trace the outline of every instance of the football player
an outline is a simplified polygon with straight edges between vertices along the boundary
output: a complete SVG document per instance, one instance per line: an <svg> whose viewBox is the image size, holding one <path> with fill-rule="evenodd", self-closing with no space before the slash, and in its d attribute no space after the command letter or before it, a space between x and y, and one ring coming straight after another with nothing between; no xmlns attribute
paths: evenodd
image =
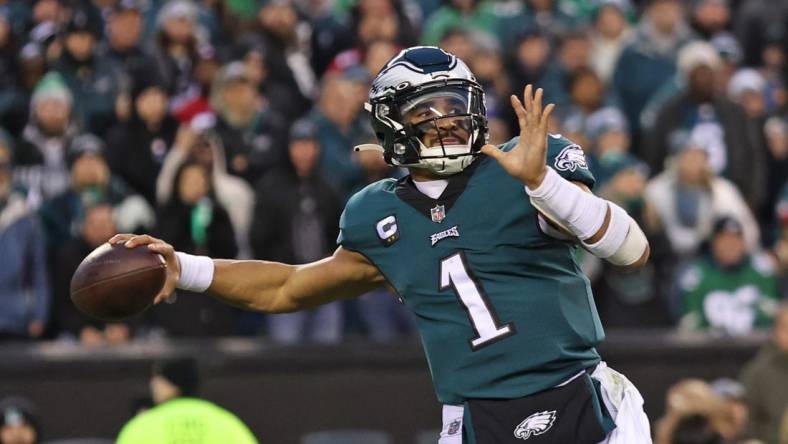
<svg viewBox="0 0 788 444"><path fill-rule="evenodd" d="M157 302L167 298L176 288L209 293L225 303L268 313L290 312L361 294L387 284L415 314L438 398L444 405L440 444L469 443L648 443L652 441L639 392L625 377L606 366L594 348L604 337L588 282L575 261L573 251L578 246L621 267L638 267L648 259L649 247L643 232L623 209L590 193L594 183L581 148L559 135L548 134L547 125L554 105L542 106L542 90L526 86L522 100L513 95L511 101L519 119L520 135L501 146L488 145L483 91L464 62L436 47L416 47L403 50L375 78L367 105L380 145L364 145L356 148L380 150L388 164L407 168L410 174L401 180L387 179L369 185L350 199L340 220L339 246L332 256L310 264L294 265L261 261L218 260L176 252L164 241L147 236L117 235L111 242L125 242L128 247L144 245L166 258L168 278Z"/></svg>

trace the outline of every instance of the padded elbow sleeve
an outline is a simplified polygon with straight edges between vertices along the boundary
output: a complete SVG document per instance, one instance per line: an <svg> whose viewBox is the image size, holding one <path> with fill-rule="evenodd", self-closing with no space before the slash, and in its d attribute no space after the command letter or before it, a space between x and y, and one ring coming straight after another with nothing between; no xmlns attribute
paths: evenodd
<svg viewBox="0 0 788 444"><path fill-rule="evenodd" d="M648 243L644 234L636 222L621 207L609 201L610 217L607 229L602 238L593 244L583 243L587 250L596 256L606 260L615 265L624 266L630 265L639 260L645 251Z"/></svg>

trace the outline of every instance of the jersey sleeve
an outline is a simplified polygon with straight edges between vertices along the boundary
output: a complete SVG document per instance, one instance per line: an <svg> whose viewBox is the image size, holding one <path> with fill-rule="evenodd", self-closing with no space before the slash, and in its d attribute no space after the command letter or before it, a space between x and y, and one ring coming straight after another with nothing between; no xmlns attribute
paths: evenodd
<svg viewBox="0 0 788 444"><path fill-rule="evenodd" d="M337 240L337 244L345 249L359 252L363 252L372 247L371 242L375 239L372 239L372 227L367 223L365 223L364 202L364 192L362 191L352 196L348 201L340 217L339 224L339 234Z"/></svg>
<svg viewBox="0 0 788 444"><path fill-rule="evenodd" d="M552 168L560 175L567 180L580 182L592 189L595 184L595 179L589 168L583 149L577 144L564 137L559 134L548 134L546 164ZM500 150L508 152L516 146L519 140L518 136L499 146Z"/></svg>
<svg viewBox="0 0 788 444"><path fill-rule="evenodd" d="M596 181L590 170L585 154L581 146L558 134L548 134L548 138L547 165L554 169L557 173L567 180L580 182L593 189Z"/></svg>

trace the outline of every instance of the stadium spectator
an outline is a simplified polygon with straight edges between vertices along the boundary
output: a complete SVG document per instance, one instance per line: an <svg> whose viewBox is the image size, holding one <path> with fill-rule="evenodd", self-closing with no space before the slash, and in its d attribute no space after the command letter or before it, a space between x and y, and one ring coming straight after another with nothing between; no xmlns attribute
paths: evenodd
<svg viewBox="0 0 788 444"><path fill-rule="evenodd" d="M116 121L116 102L120 88L120 80L112 66L97 54L97 39L96 30L89 21L87 14L81 10L75 10L66 28L63 44L63 51L53 68L60 73L74 98L74 109L84 129L89 132L101 135Z"/></svg>
<svg viewBox="0 0 788 444"><path fill-rule="evenodd" d="M632 6L630 0L604 0L599 2L594 14L593 27L590 34L591 44L590 54L591 66L602 81L606 84L610 82L616 64L620 55L624 48L633 39L633 32L626 17L632 13Z"/></svg>
<svg viewBox="0 0 788 444"><path fill-rule="evenodd" d="M331 253L338 233L338 223L342 207L342 202L317 167L321 149L315 124L305 119L296 122L291 128L287 164L263 177L256 187L256 197L255 214L250 236L254 257L260 259L291 263L308 263L319 259ZM344 322L342 302L320 306L314 310L268 316L269 335L275 340L284 343L308 342L335 343L342 339Z"/></svg>
<svg viewBox="0 0 788 444"><path fill-rule="evenodd" d="M43 48L41 44L34 42L29 42L20 49L18 55L17 74L19 81L19 93L23 96L18 118L5 122L9 131L16 135L20 134L27 123L30 112L31 101L31 97L35 88L46 73L46 62L44 57Z"/></svg>
<svg viewBox="0 0 788 444"><path fill-rule="evenodd" d="M271 76L271 72L268 66L269 62L266 56L266 50L261 42L243 42L237 50L238 59L245 65L245 76L254 86L260 96L264 106L272 110L281 116L283 120L289 123L295 120L306 112L312 104L308 100L295 99L290 89Z"/></svg>
<svg viewBox="0 0 788 444"><path fill-rule="evenodd" d="M785 173L788 169L788 121L786 117L774 116L765 121L763 129L766 143L768 168L764 173L768 178L764 202L771 208L764 208L760 215L761 221L772 233L780 228L772 223L775 221L774 210L781 200L785 199L785 188L786 178Z"/></svg>
<svg viewBox="0 0 788 444"><path fill-rule="evenodd" d="M157 232L171 240L183 250L205 253L210 252L218 257L233 258L238 254L232 226L226 211L216 199L214 194L210 171L201 164L193 161L181 164L174 178L174 193L169 200L159 211ZM186 231L180 227L189 227Z"/></svg>
<svg viewBox="0 0 788 444"><path fill-rule="evenodd" d="M778 111L785 108L788 103L788 74L785 73L788 68L788 59L785 54L788 47L788 31L781 29L777 30L773 29L767 37L763 51L763 62L760 69L765 78L767 83L766 94L766 104L769 111Z"/></svg>
<svg viewBox="0 0 788 444"><path fill-rule="evenodd" d="M606 105L610 105L603 82L591 68L583 67L567 76L564 80L566 86L567 100L559 113L562 122L570 128L574 125L579 125L578 131L582 131L588 117ZM578 140L585 143L587 134L582 134Z"/></svg>
<svg viewBox="0 0 788 444"><path fill-rule="evenodd" d="M764 159L762 173L765 185L764 196L760 205L756 208L757 214L764 236L764 245L770 245L774 239L774 213L775 203L785 180L785 171L788 171L788 129L784 119L779 116L769 116L766 103L766 91L767 85L764 77L757 70L750 68L745 68L737 71L732 77L727 89L727 94L730 100L740 105L744 110L748 118L753 122L755 147Z"/></svg>
<svg viewBox="0 0 788 444"><path fill-rule="evenodd" d="M588 76L593 76L596 83L601 83L590 68L590 57L591 43L587 34L580 31L565 33L560 39L556 57L549 66L542 81L546 100L557 105L563 109L570 104L574 77L582 72L590 72ZM597 85L597 91L604 90L604 85Z"/></svg>
<svg viewBox="0 0 788 444"><path fill-rule="evenodd" d="M424 24L420 42L425 45L436 45L444 36L447 32L453 29L464 29L470 32L494 35L496 31L497 18L494 12L494 3L487 0L450 0L427 18ZM459 53L457 57L463 57Z"/></svg>
<svg viewBox="0 0 788 444"><path fill-rule="evenodd" d="M479 40L477 35L473 34L470 30L462 28L451 28L444 33L437 46L459 57L464 57L468 60L472 59L472 57L476 49L477 40Z"/></svg>
<svg viewBox="0 0 788 444"><path fill-rule="evenodd" d="M505 48L512 43L514 37L524 29L536 30L546 35L553 42L565 34L570 33L581 25L581 18L576 14L566 12L568 2L557 0L521 0L502 7L498 6L494 10L498 19L496 26L496 34Z"/></svg>
<svg viewBox="0 0 788 444"><path fill-rule="evenodd" d="M369 74L374 75L380 72L388 61L395 56L402 49L392 42L382 41L377 41L370 44L365 54L362 64ZM501 69L500 73L505 76L505 70Z"/></svg>
<svg viewBox="0 0 788 444"><path fill-rule="evenodd" d="M152 208L141 196L130 191L123 181L111 174L105 158L106 147L102 140L91 134L84 134L72 140L68 149L67 159L70 169L71 178L70 188L62 193L44 202L39 211L46 233L47 244L50 254L54 254L65 242L78 236L80 225L84 216L85 208L100 203L108 203L113 206L114 217L119 231L136 231L152 228L155 222L155 215Z"/></svg>
<svg viewBox="0 0 788 444"><path fill-rule="evenodd" d="M218 257L235 258L239 252L232 224L227 211L216 197L210 168L193 159L179 165L173 179L173 192L166 204L158 208L156 232L161 236L170 239L184 251L214 255ZM171 304L162 304L153 316L152 322L174 336L218 336L235 334L237 328L238 310L207 297L183 292L178 310L190 313L186 316L175 313Z"/></svg>
<svg viewBox="0 0 788 444"><path fill-rule="evenodd" d="M679 54L679 71L687 86L676 95L663 104L657 115L655 125L648 138L642 157L653 171L662 171L669 147L668 136L678 129L690 131L693 138L703 139L709 155L709 165L714 173L730 179L738 188L751 208L755 208L760 204L763 192L762 175L753 175L752 171L761 171L764 166L761 151L755 147L753 136L755 130L742 109L715 90L714 75L720 62L717 50L705 42L695 42L684 47Z"/></svg>
<svg viewBox="0 0 788 444"><path fill-rule="evenodd" d="M166 156L159 175L156 180L158 205L163 206L169 201L175 186L174 176L183 164L190 161L196 161L211 173L212 186L215 191L217 201L226 209L232 225L238 247L238 257L250 257L248 242L248 233L251 222L254 200L254 190L245 180L227 172L223 145L213 130L214 121L212 115L204 114L197 117L188 125L181 125L177 133L173 147Z"/></svg>
<svg viewBox="0 0 788 444"><path fill-rule="evenodd" d="M25 94L21 88L18 65L19 61L18 53L22 46L12 31L12 25L10 21L12 17L10 9L3 7L0 11L0 126L9 129L21 129L24 125L24 121L27 108Z"/></svg>
<svg viewBox="0 0 788 444"><path fill-rule="evenodd" d="M721 62L718 68L715 72L715 81L717 90L722 91L727 91L731 79L736 72L741 68L741 64L743 57L742 51L738 41L729 33L722 33L716 37L712 38L709 42L717 51L720 57Z"/></svg>
<svg viewBox="0 0 788 444"><path fill-rule="evenodd" d="M510 100L509 96L512 90L508 77L504 68L504 62L496 42L492 40L485 44L479 44L469 60L469 66L475 74L477 81L485 91L485 104L490 132L490 143L497 144L503 143L511 138L508 125L506 120L511 112Z"/></svg>
<svg viewBox="0 0 788 444"><path fill-rule="evenodd" d="M112 65L114 69L123 73L127 77L124 81L133 85L137 80L137 76L150 71L155 64L155 59L143 47L142 37L143 25L143 5L141 0L118 0L109 8L106 26L107 34L106 39L99 47L98 54Z"/></svg>
<svg viewBox="0 0 788 444"><path fill-rule="evenodd" d="M726 34L730 24L731 16L731 12L728 0L699 0L694 3L691 12L691 23L694 30L703 39L710 40L722 34Z"/></svg>
<svg viewBox="0 0 788 444"><path fill-rule="evenodd" d="M788 299L788 183L787 181L775 206L776 218L776 240L773 247L773 253L779 266L781 277L781 293L782 297Z"/></svg>
<svg viewBox="0 0 788 444"><path fill-rule="evenodd" d="M318 1L312 1L306 11L301 11L309 17L312 28L309 45L311 49L311 64L313 71L318 78L322 77L326 69L338 53L353 46L355 37L352 29L344 19L333 11L336 2Z"/></svg>
<svg viewBox="0 0 788 444"><path fill-rule="evenodd" d="M151 205L155 205L156 180L166 155L174 141L178 123L168 113L169 96L154 72L144 75L138 76L133 83L130 97L132 109L129 120L117 125L110 130L106 138L108 147L106 155L111 171L126 182L133 190L143 196Z"/></svg>
<svg viewBox="0 0 788 444"><path fill-rule="evenodd" d="M32 207L38 207L41 202L65 191L69 185L69 173L66 158L66 152L71 141L80 132L73 115L73 96L63 82L61 76L55 73L49 73L36 86L31 99L31 116L18 142L15 146L14 159L15 163L14 180L26 189Z"/></svg>
<svg viewBox="0 0 788 444"><path fill-rule="evenodd" d="M772 325L777 309L779 298L774 266L770 258L761 253L747 254L741 223L730 217L724 217L715 221L709 251L692 263L679 279L680 294L683 310L680 328L689 331L709 331L714 334L738 336L750 333L754 328L766 328Z"/></svg>
<svg viewBox="0 0 788 444"><path fill-rule="evenodd" d="M228 172L244 178L252 185L268 170L279 165L284 159L285 134L286 123L281 115L267 103L261 101L255 86L247 76L247 70L242 62L233 62L226 65L217 73L211 92L211 104L217 116L215 130L224 147Z"/></svg>
<svg viewBox="0 0 788 444"><path fill-rule="evenodd" d="M738 39L742 45L745 58L743 63L747 66L761 66L764 61L764 49L769 44L785 37L778 34L784 31L784 19L788 11L788 6L783 2L776 2L768 0L749 0L741 4L735 16L735 31Z"/></svg>
<svg viewBox="0 0 788 444"><path fill-rule="evenodd" d="M73 274L83 259L117 232L112 206L105 203L99 203L84 209L84 216L80 224L78 236L65 242L56 252L52 271L53 295L52 319L50 325L53 335L61 340L75 340L84 346L115 345L127 342L131 337L130 325L123 323L106 323L93 319L78 311L70 299L70 282Z"/></svg>
<svg viewBox="0 0 788 444"><path fill-rule="evenodd" d="M536 87L544 87L544 80L552 55L550 42L545 34L534 30L526 30L517 37L507 68L507 72L510 77L510 85L519 85L532 84ZM517 118L514 112L510 111L507 118L510 134L516 134L519 129Z"/></svg>
<svg viewBox="0 0 788 444"><path fill-rule="evenodd" d="M184 0L173 0L165 4L159 11L156 20L155 45L153 51L153 55L156 61L156 67L166 86L168 94L173 98L173 109L177 110L180 99L193 95L197 88L192 75L199 45L203 43L198 36L197 29L197 19L198 9L194 3Z"/></svg>
<svg viewBox="0 0 788 444"><path fill-rule="evenodd" d="M590 168L601 185L609 180L611 176L606 170L605 163L609 160L613 160L624 156L630 153L631 137L626 118L618 108L609 106L595 111L589 115L584 121L583 131L588 141L584 149L589 157Z"/></svg>
<svg viewBox="0 0 788 444"><path fill-rule="evenodd" d="M0 264L0 298L3 308L0 312L0 339L14 339L37 338L43 334L50 310L50 292L48 280L44 238L36 215L27 208L24 196L13 189L12 180L12 162L10 141L6 134L0 141Z"/></svg>
<svg viewBox="0 0 788 444"><path fill-rule="evenodd" d="M691 39L691 32L684 20L684 11L683 2L676 0L649 0L631 43L622 52L615 67L612 80L613 90L617 96L637 141L640 137L640 114L656 91L673 76L676 70L676 59L679 49ZM639 148L633 152L639 156L643 154Z"/></svg>
<svg viewBox="0 0 788 444"><path fill-rule="evenodd" d="M178 358L154 363L150 383L150 391L156 406L137 415L122 428L116 442L120 444L143 444L173 440L180 442L194 442L238 444L256 444L257 440L245 424L230 412L208 401L197 397L200 381L196 361L188 358Z"/></svg>
<svg viewBox="0 0 788 444"><path fill-rule="evenodd" d="M399 30L399 22L395 13L383 14L385 15L370 14L362 15L357 18L356 28L356 36L357 44L353 47L340 52L336 56L327 67L326 73L337 73L354 66L361 64L364 59L369 46L374 42L381 41L395 43L397 42Z"/></svg>
<svg viewBox="0 0 788 444"><path fill-rule="evenodd" d="M364 99L359 96L359 79L354 75L359 74L366 77L366 73L353 69L345 73L326 76L323 80L320 99L308 116L316 125L321 148L320 167L326 177L344 200L348 197L349 193L364 184L363 171L353 159L352 152L354 146L361 142L369 132L367 116L361 116L361 110Z"/></svg>
<svg viewBox="0 0 788 444"><path fill-rule="evenodd" d="M297 115L308 110L311 102L317 92L318 82L310 65L307 49L308 41L304 32L299 31L308 29L308 24L300 19L294 5L289 2L269 2L260 9L258 15L259 36L262 38L261 43L266 50L266 65L269 71L271 80L287 90L293 103L297 103L299 111Z"/></svg>
<svg viewBox="0 0 788 444"><path fill-rule="evenodd" d="M759 232L757 224L741 194L732 182L715 174L709 164L709 155L704 141L683 132L675 132L669 138L673 154L666 170L650 180L646 187L645 194L647 201L654 209L661 228L665 233L674 256L674 262L680 262L693 257L702 243L709 238L712 231L714 219L724 215L732 216L743 225L745 243L748 251L755 251L758 247Z"/></svg>
<svg viewBox="0 0 788 444"><path fill-rule="evenodd" d="M680 418L672 431L670 438L670 444L724 444L725 441L720 433L714 429L713 425L708 417L698 414L692 414Z"/></svg>
<svg viewBox="0 0 788 444"><path fill-rule="evenodd" d="M783 305L777 314L772 335L771 341L763 346L755 357L745 365L741 375L741 380L746 389L748 403L750 411L750 432L753 437L768 443L778 442L778 431L788 403L788 386L784 382L788 376L788 306Z"/></svg>
<svg viewBox="0 0 788 444"><path fill-rule="evenodd" d="M655 433L654 444L675 444L674 438L677 432L685 436L686 429L700 429L708 437L714 436L717 441L712 441L720 444L724 442L720 438L732 436L735 432L730 409L723 398L713 391L710 385L704 381L697 379L684 379L671 386L666 395L666 406L665 413L655 426Z"/></svg>
<svg viewBox="0 0 788 444"><path fill-rule="evenodd" d="M177 102L170 102L177 105L173 111L173 115L180 123L187 123L200 114L212 112L210 100L210 96L212 85L221 66L215 47L207 45L201 45L198 49L194 64L192 68L192 74L194 81L193 87L179 97Z"/></svg>
<svg viewBox="0 0 788 444"><path fill-rule="evenodd" d="M38 444L41 440L41 432L33 403L26 398L15 396L9 396L0 400L0 444Z"/></svg>
<svg viewBox="0 0 788 444"><path fill-rule="evenodd" d="M731 436L727 437L730 441L749 443L753 443L747 440L748 437L746 433L749 420L749 408L747 404L746 393L744 386L740 382L730 378L724 377L711 381L710 385L713 391L725 400L729 407L730 413L730 421L732 425L731 432Z"/></svg>

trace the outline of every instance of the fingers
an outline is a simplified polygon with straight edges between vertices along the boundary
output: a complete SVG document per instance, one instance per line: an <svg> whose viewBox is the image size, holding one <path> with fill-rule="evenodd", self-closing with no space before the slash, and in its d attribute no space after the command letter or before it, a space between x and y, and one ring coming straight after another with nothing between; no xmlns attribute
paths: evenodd
<svg viewBox="0 0 788 444"><path fill-rule="evenodd" d="M494 145L488 144L483 146L480 150L480 152L497 160L500 160L505 154Z"/></svg>
<svg viewBox="0 0 788 444"><path fill-rule="evenodd" d="M555 108L555 104L549 103L545 108L543 113L541 117L540 125L540 132L545 134L547 133L550 117L552 113Z"/></svg>
<svg viewBox="0 0 788 444"><path fill-rule="evenodd" d="M532 88L533 88L531 84L527 84L524 89L523 96L523 101L525 108L526 114L531 113L532 109L533 102L532 97Z"/></svg>
<svg viewBox="0 0 788 444"><path fill-rule="evenodd" d="M174 255L174 250L172 246L162 241L158 241L147 245L148 249L153 252L158 253L162 255L168 259Z"/></svg>
<svg viewBox="0 0 788 444"><path fill-rule="evenodd" d="M542 88L537 88L534 93L532 84L527 84L524 89L522 102L514 95L511 100L519 121L521 132L527 128L535 129L542 126L542 121L548 108L542 106L544 92Z"/></svg>
<svg viewBox="0 0 788 444"><path fill-rule="evenodd" d="M153 237L149 235L136 235L127 240L125 244L126 248L133 248L142 245L146 245L151 244L157 242L164 242L159 239Z"/></svg>
<svg viewBox="0 0 788 444"><path fill-rule="evenodd" d="M517 116L520 129L521 137L524 133L525 129L527 126L526 115L526 111L524 108L522 103L518 97L514 95L511 95L510 100L513 108Z"/></svg>
<svg viewBox="0 0 788 444"><path fill-rule="evenodd" d="M112 244L112 245L125 242L135 236L136 235L130 234L117 234L108 240L108 243Z"/></svg>
<svg viewBox="0 0 788 444"><path fill-rule="evenodd" d="M157 305L163 302L167 299L169 295L164 292L160 292L155 298L153 303L155 304L153 305Z"/></svg>
<svg viewBox="0 0 788 444"><path fill-rule="evenodd" d="M532 106L533 119L534 119L533 123L538 126L538 120L542 114L542 105L543 89L538 87L534 96Z"/></svg>

